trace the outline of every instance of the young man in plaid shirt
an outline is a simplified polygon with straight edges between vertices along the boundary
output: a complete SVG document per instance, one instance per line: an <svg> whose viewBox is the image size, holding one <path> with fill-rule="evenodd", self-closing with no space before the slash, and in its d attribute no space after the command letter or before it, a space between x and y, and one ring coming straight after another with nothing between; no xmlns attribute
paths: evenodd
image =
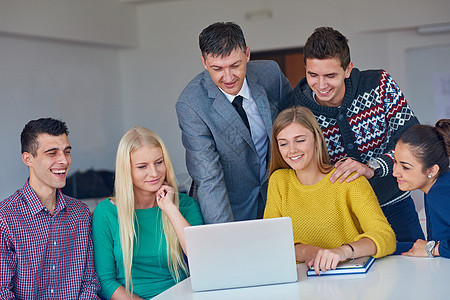
<svg viewBox="0 0 450 300"><path fill-rule="evenodd" d="M65 186L67 173L71 164L71 147L67 138L68 130L64 122L49 118L30 121L21 133L22 159L29 169L29 177L24 186L0 204L0 299L97 299L97 291L101 287L93 266L91 230L91 216L87 205L62 193L59 189Z"/></svg>

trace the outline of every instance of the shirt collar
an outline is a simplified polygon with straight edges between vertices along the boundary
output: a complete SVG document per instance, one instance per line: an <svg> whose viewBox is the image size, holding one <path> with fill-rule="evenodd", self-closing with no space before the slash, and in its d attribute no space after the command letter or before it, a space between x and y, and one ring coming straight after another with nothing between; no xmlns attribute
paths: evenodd
<svg viewBox="0 0 450 300"><path fill-rule="evenodd" d="M32 188L29 183L29 180L27 180L22 189L22 190L24 197L25 202L27 202L29 206L31 213L34 215L47 208L42 204L42 203ZM66 203L65 198L60 189L57 189L56 194L56 203L55 207L54 214L57 213L66 207Z"/></svg>
<svg viewBox="0 0 450 300"><path fill-rule="evenodd" d="M234 99L235 97L239 95L243 97L245 99L250 99L250 91L246 78L244 78L244 80L243 85L241 89L237 94L238 95L231 95L225 92L221 89L219 88L225 96L230 102L231 103Z"/></svg>

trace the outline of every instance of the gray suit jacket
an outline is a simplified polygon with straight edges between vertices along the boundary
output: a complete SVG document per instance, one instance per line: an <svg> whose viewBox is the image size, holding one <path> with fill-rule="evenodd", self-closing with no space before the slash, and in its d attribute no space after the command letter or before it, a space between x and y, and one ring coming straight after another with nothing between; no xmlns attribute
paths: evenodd
<svg viewBox="0 0 450 300"><path fill-rule="evenodd" d="M249 132L233 106L212 80L209 73L205 70L194 78L182 92L176 105L177 116L182 133L182 141L186 151L186 163L188 171L198 187L197 196L205 223L214 223L261 218L263 213L267 195L267 174L264 179L260 181L260 164L257 153ZM253 97L261 114L268 136L271 137L272 123L280 111L288 106L292 87L275 62L271 61L250 61L247 65L246 78Z"/></svg>

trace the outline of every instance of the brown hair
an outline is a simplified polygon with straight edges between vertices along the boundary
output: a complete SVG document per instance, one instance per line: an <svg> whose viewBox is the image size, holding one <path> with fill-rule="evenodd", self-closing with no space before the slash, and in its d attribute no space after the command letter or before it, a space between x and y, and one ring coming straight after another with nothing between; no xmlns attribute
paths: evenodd
<svg viewBox="0 0 450 300"><path fill-rule="evenodd" d="M439 176L448 171L449 167L450 137L450 119L441 119L436 123L434 127L429 125L418 125L408 128L401 136L398 141L411 147L411 152L423 165L423 172L435 165L439 165Z"/></svg>
<svg viewBox="0 0 450 300"><path fill-rule="evenodd" d="M272 131L271 148L271 155L269 171L269 176L278 169L283 168L291 168L284 160L279 150L277 139L278 134L285 128L292 123L297 123L303 126L307 129L312 132L317 143L317 163L320 171L325 174L329 172L332 168L324 136L314 115L309 109L299 106L293 106L282 111L278 116L274 122Z"/></svg>
<svg viewBox="0 0 450 300"><path fill-rule="evenodd" d="M210 54L214 57L225 57L230 55L235 50L240 49L245 53L247 47L243 32L240 26L232 22L218 22L210 25L201 32L199 36L199 44L202 55L205 59Z"/></svg>
<svg viewBox="0 0 450 300"><path fill-rule="evenodd" d="M303 49L304 59L305 65L308 58L313 59L320 59L320 60L332 58L339 58L341 65L341 67L345 70L351 61L350 56L350 50L348 44L348 39L338 31L330 27L320 27L315 29L312 35L308 39Z"/></svg>

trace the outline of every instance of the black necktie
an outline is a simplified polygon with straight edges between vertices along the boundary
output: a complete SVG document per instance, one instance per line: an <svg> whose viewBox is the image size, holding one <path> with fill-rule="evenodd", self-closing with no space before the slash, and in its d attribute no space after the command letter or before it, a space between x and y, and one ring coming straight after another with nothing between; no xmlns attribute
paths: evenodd
<svg viewBox="0 0 450 300"><path fill-rule="evenodd" d="M243 101L243 97L241 96L236 96L232 102L233 105L243 121L246 126L249 130L250 132L250 127L246 113L242 105Z"/></svg>

